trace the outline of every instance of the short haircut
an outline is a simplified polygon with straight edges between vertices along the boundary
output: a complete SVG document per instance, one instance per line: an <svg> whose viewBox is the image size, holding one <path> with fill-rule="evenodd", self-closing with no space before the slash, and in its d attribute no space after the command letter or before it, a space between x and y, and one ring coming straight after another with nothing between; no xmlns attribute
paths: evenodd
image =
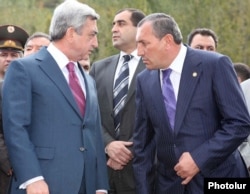
<svg viewBox="0 0 250 194"><path fill-rule="evenodd" d="M141 20L145 17L145 14L140 10L133 8L125 8L120 10L114 15L116 15L125 11L131 12L131 17L130 19L133 25L134 26L136 27Z"/></svg>
<svg viewBox="0 0 250 194"><path fill-rule="evenodd" d="M50 42L51 39L49 35L45 33L41 32L36 32L32 34L27 40L25 46L26 46L29 41L35 38L45 38L49 40Z"/></svg>
<svg viewBox="0 0 250 194"><path fill-rule="evenodd" d="M243 63L237 62L238 63L234 63L234 68L236 72L237 76L241 78L241 81L243 81L250 78L250 67L247 65Z"/></svg>
<svg viewBox="0 0 250 194"><path fill-rule="evenodd" d="M218 42L218 38L216 34L213 30L206 28L196 28L198 29L194 29L193 32L192 30L188 36L187 40L187 44L190 46L192 42L194 36L198 34L202 35L203 36L211 36L213 39L215 43L215 47L217 48Z"/></svg>
<svg viewBox="0 0 250 194"><path fill-rule="evenodd" d="M166 34L171 34L173 37L175 43L177 44L181 44L183 37L182 39L182 35L178 25L174 19L174 18L169 15L162 13L154 13L147 16L139 22L138 27L142 26L145 22L151 22L153 30L154 35L159 39L163 38Z"/></svg>

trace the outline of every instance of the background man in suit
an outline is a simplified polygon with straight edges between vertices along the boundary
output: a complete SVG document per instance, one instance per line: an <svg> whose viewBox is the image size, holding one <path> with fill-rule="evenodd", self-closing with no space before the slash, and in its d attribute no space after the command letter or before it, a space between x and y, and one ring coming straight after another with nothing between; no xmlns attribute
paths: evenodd
<svg viewBox="0 0 250 194"><path fill-rule="evenodd" d="M248 169L249 174L250 176L250 134L247 139L239 146L239 150L243 158ZM250 114L250 79L248 79L240 83L241 86L243 91L247 106L249 112Z"/></svg>
<svg viewBox="0 0 250 194"><path fill-rule="evenodd" d="M91 61L90 60L90 56L88 55L86 55L82 60L78 61L79 63L86 72L89 73L90 69Z"/></svg>
<svg viewBox="0 0 250 194"><path fill-rule="evenodd" d="M93 79L75 62L81 60L84 55L89 54L98 46L97 37L97 20L100 16L90 7L77 1L66 0L55 9L51 22L50 28L51 44L32 55L13 61L10 65L5 77L3 88L3 121L6 143L14 172L10 194L34 193L53 194L91 194L95 193L102 194L108 190L107 172L104 148L101 133L101 122L95 85ZM83 96L78 98L79 94Z"/></svg>
<svg viewBox="0 0 250 194"><path fill-rule="evenodd" d="M237 148L250 133L250 120L240 87L230 58L215 52L206 52L184 46L182 42L182 35L176 22L171 16L161 13L156 13L147 16L139 23L136 37L138 53L148 68L137 76L136 115L136 122L134 136L134 169L137 189L137 193L151 194L153 189L148 182L154 161L155 151L157 156L157 167L156 194L168 193L181 194L203 194L204 177L247 177L247 171ZM170 73L170 77L165 76L166 72ZM168 88L168 94L164 94Z"/></svg>
<svg viewBox="0 0 250 194"><path fill-rule="evenodd" d="M41 32L36 32L30 36L27 40L25 44L24 52L24 56L27 56L38 51L44 46L48 46L50 43L50 36L48 34Z"/></svg>
<svg viewBox="0 0 250 194"><path fill-rule="evenodd" d="M132 149L133 142L132 138L135 116L135 79L137 74L145 68L145 66L137 55L135 36L136 36L137 26L138 22L145 16L140 10L128 8L118 11L113 20L112 36L113 46L119 50L120 50L120 54L115 55L93 63L90 73L94 78L96 82L99 102L101 112L103 133L104 142L106 147L107 161L109 175L110 189L109 194L135 194L135 187L134 176L132 166L132 160L133 156ZM123 55L131 55L133 56L128 63L129 70L128 89L127 95L124 106L121 110L119 131L118 137L116 137L115 128L115 119L113 98L114 99L113 91L116 80L119 80L118 75L124 60Z"/></svg>
<svg viewBox="0 0 250 194"><path fill-rule="evenodd" d="M11 61L15 59L20 58L23 56L23 51L24 45L28 37L28 33L20 27L12 25L3 25L5 26L0 26L0 78L1 76L0 83L0 194L6 194L9 184L12 173L10 161L9 161L7 149L4 140L3 128L2 123L2 98L1 100L2 92L2 81L3 83L5 73Z"/></svg>
<svg viewBox="0 0 250 194"><path fill-rule="evenodd" d="M218 38L216 34L213 30L206 28L197 28L190 32L189 36L188 34L187 44L192 48L209 51L216 51L218 43Z"/></svg>
<svg viewBox="0 0 250 194"><path fill-rule="evenodd" d="M246 80L250 78L250 68L247 64L239 62L235 62L237 63L234 63L234 67L239 83L241 83Z"/></svg>

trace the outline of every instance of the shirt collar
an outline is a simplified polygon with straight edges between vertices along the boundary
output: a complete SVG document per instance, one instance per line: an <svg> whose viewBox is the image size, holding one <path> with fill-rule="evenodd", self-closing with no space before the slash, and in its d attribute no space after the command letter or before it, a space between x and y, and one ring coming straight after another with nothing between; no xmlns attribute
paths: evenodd
<svg viewBox="0 0 250 194"><path fill-rule="evenodd" d="M181 48L179 52L176 57L170 65L169 68L171 68L173 71L178 73L181 74L183 68L184 62L186 55L187 51L187 47L182 44L181 43Z"/></svg>
<svg viewBox="0 0 250 194"><path fill-rule="evenodd" d="M48 51L52 56L53 57L60 68L61 69L65 68L65 67L69 61L68 57L62 52L52 43L50 43L47 50L48 50ZM76 65L75 61L74 64Z"/></svg>
<svg viewBox="0 0 250 194"><path fill-rule="evenodd" d="M133 59L135 59L139 61L140 60L140 56L137 55L137 49L135 50L131 53L129 54L133 56ZM120 52L120 56L119 60L121 60L121 59L124 55L128 55L128 54L122 51Z"/></svg>

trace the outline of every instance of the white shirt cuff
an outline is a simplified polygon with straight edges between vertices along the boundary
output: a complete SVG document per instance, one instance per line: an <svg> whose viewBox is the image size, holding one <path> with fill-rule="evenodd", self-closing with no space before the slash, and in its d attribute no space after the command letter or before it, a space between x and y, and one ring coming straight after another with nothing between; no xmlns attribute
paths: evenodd
<svg viewBox="0 0 250 194"><path fill-rule="evenodd" d="M35 182L40 180L44 180L44 177L43 176L40 176L33 178L25 182L19 186L19 189L26 189L27 186Z"/></svg>

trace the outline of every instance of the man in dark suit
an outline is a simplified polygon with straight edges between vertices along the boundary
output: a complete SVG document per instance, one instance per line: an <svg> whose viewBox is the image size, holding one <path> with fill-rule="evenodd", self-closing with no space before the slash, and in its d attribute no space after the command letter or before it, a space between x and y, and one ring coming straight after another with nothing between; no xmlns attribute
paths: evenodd
<svg viewBox="0 0 250 194"><path fill-rule="evenodd" d="M8 188L12 173L11 165L9 159L7 149L4 140L3 128L2 123L2 84L4 79L5 73L11 61L22 57L23 55L24 45L29 35L26 31L19 27L14 25L2 25L4 26L0 26L0 194L6 194Z"/></svg>
<svg viewBox="0 0 250 194"><path fill-rule="evenodd" d="M37 193L50 194L104 194L108 189L107 172L104 148L101 133L101 122L97 96L94 81L80 66L76 61L80 60L98 46L97 37L97 20L99 16L92 8L85 4L69 0L62 3L55 10L51 22L50 28L51 44L32 55L13 61L8 68L3 86L3 121L6 143L14 173L11 186L11 194Z"/></svg>
<svg viewBox="0 0 250 194"><path fill-rule="evenodd" d="M134 167L137 190L137 194L153 194L153 189L148 182L154 161L155 151L157 156L156 194L204 194L204 177L247 177L247 171L237 148L250 133L250 119L236 75L231 61L228 57L215 52L209 52L193 49L182 44L182 35L176 22L171 16L161 13L149 14L139 23L136 37L138 53L148 68L137 76L136 104L137 110L134 137ZM166 76L166 72L171 74Z"/></svg>
<svg viewBox="0 0 250 194"><path fill-rule="evenodd" d="M135 36L137 28L136 27L138 23L145 15L139 10L130 8L118 11L115 16L113 21L112 36L113 46L119 50L120 50L120 54L115 55L93 63L90 73L94 78L96 82L98 96L101 113L103 134L104 143L106 147L107 161L109 176L110 189L109 194L135 194L135 188L134 175L132 165L132 161L133 155L132 150L133 142L132 138L135 116L135 82L137 74L143 70L145 66L137 55ZM119 80L118 75L124 60L123 55L131 55L132 57L128 63L129 73L128 83L126 95L123 108L120 111L119 127L115 128L115 123L116 117L114 109L115 105L113 91L116 80ZM116 133L116 128L119 132L119 134Z"/></svg>

